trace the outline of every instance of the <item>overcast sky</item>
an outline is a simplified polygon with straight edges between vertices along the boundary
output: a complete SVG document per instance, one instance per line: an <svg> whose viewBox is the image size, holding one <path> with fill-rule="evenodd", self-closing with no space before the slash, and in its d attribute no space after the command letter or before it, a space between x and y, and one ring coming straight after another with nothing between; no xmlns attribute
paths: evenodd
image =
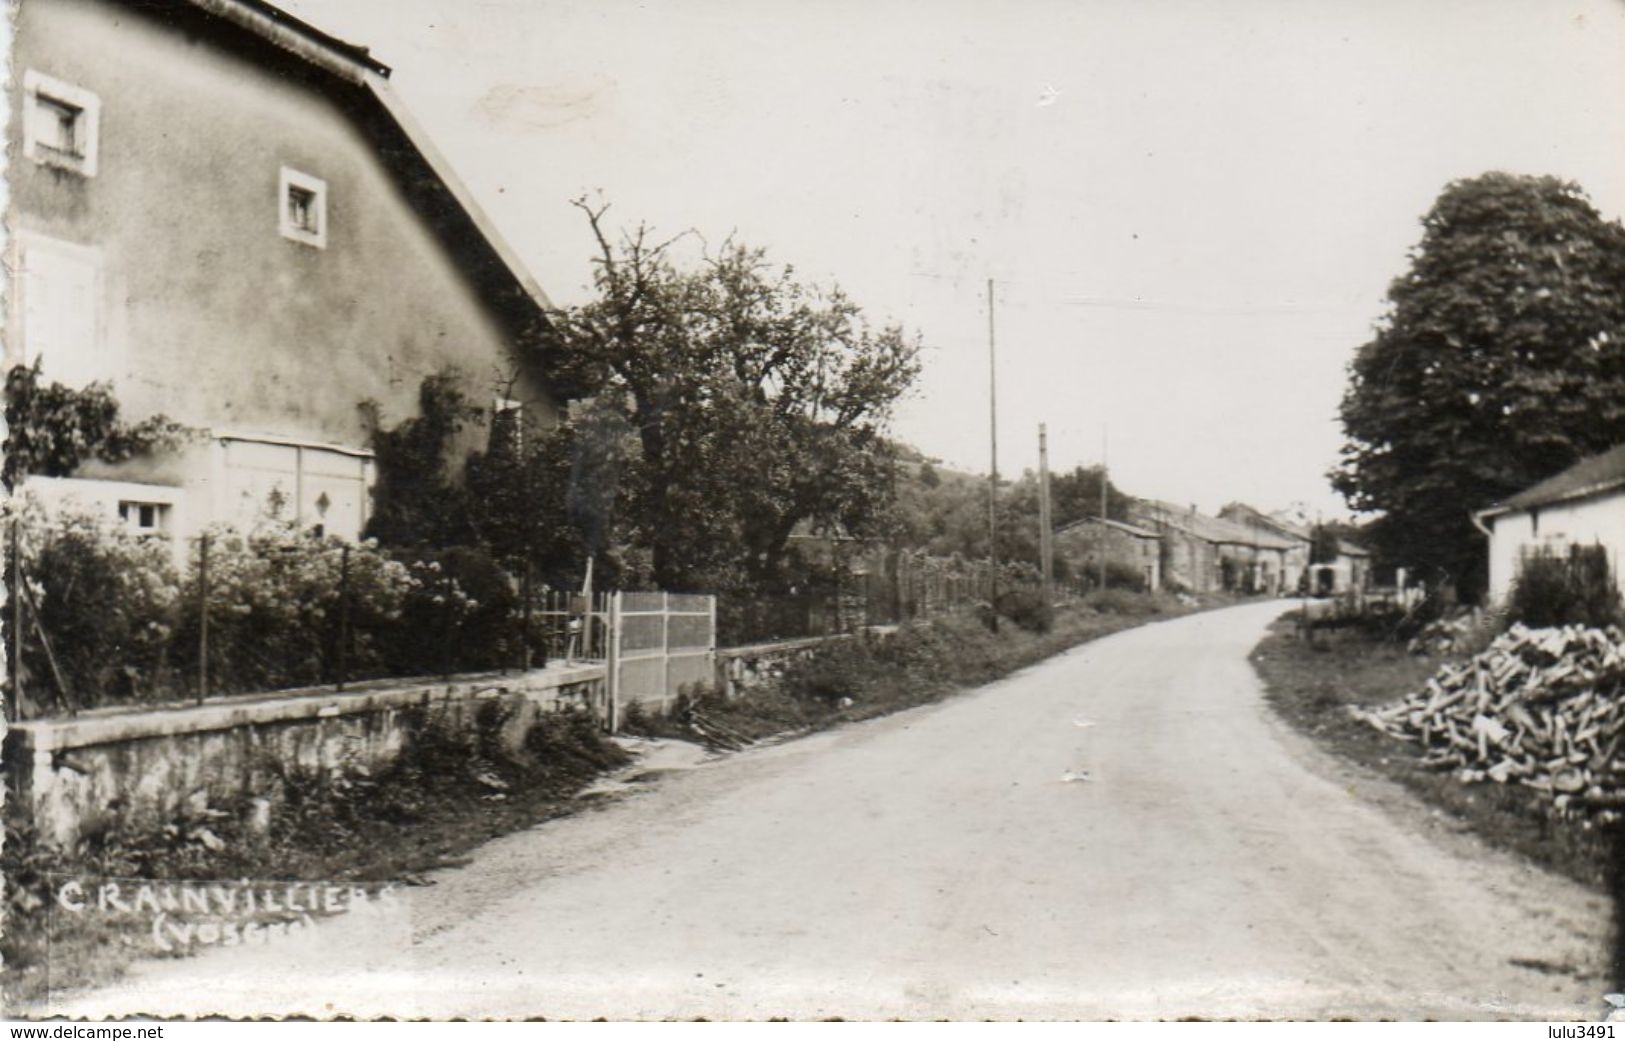
<svg viewBox="0 0 1625 1041"><path fill-rule="evenodd" d="M1347 362L1382 311L1384 291L1419 237L1418 220L1448 180L1495 169L1576 179L1610 219L1625 213L1625 0L1321 0L1024 0L665 0L288 0L283 6L392 65L396 87L557 303L585 300L592 244L572 197L601 190L619 221L742 238L816 281L838 280L873 317L917 329L927 344L919 393L899 411L897 434L954 466L987 470L987 277L996 279L1001 473L1036 466L1036 424L1048 422L1053 468L1097 462L1106 426L1114 478L1126 491L1214 508L1235 498L1268 508L1304 501L1332 516L1342 508L1323 478L1341 442L1335 416Z"/></svg>

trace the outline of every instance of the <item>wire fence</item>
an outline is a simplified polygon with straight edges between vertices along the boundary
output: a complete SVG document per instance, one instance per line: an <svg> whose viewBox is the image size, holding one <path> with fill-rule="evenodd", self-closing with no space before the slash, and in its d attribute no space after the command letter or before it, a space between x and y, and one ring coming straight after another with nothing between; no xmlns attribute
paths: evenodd
<svg viewBox="0 0 1625 1041"><path fill-rule="evenodd" d="M878 550L818 581L792 588L787 593L763 597L731 596L718 599L719 640L727 646L846 633L978 609L1010 595L1040 596L1043 583L1026 568L1004 564L996 574L990 562L894 550Z"/></svg>
<svg viewBox="0 0 1625 1041"><path fill-rule="evenodd" d="M244 534L220 529L184 540L140 534L86 518L16 515L5 523L5 582L13 594L0 621L11 666L7 716L13 720L58 716L107 707L197 701L216 696L307 689L340 689L375 680L528 670L559 661L607 661L612 654L612 592L582 593L551 588L514 576L481 550L464 547L398 557L369 542L356 543L290 528ZM995 571L985 562L880 550L824 579L770 597L722 596L715 608L716 643L723 646L844 633L976 608L1013 593L1037 593L1036 580L1012 568Z"/></svg>
<svg viewBox="0 0 1625 1041"><path fill-rule="evenodd" d="M607 596L566 593L512 578L483 552L462 548L398 559L372 545L288 531L244 535L217 531L186 540L131 535L77 519L27 522L14 517L6 524L4 579L11 594L1 625L9 661L8 719L69 715L110 706L198 701L213 696L310 688L341 689L372 680L532 669L557 660L603 660L608 645Z"/></svg>

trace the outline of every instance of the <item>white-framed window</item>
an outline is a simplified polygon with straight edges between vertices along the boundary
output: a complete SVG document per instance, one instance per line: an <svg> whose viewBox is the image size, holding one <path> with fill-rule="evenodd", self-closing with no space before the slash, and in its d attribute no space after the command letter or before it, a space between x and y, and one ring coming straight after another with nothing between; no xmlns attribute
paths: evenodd
<svg viewBox="0 0 1625 1041"><path fill-rule="evenodd" d="M499 431L511 440L512 446L517 452L523 445L524 407L521 401L500 397L494 399L492 409L492 429L494 438Z"/></svg>
<svg viewBox="0 0 1625 1041"><path fill-rule="evenodd" d="M171 507L170 503L120 499L117 507L119 520L131 533L151 535L167 535L170 529L170 513Z"/></svg>
<svg viewBox="0 0 1625 1041"><path fill-rule="evenodd" d="M327 183L320 178L285 166L280 171L278 195L279 230L285 238L318 248L325 248L327 240Z"/></svg>
<svg viewBox="0 0 1625 1041"><path fill-rule="evenodd" d="M97 248L50 238L27 230L18 230L14 245L15 284L12 341L8 346L9 364L42 362L42 371L51 379L76 388L97 380L115 380L119 375L117 361L106 348L102 317L102 254Z"/></svg>
<svg viewBox="0 0 1625 1041"><path fill-rule="evenodd" d="M36 162L69 170L88 177L97 174L100 101L94 93L30 69L24 72L23 91L24 156Z"/></svg>

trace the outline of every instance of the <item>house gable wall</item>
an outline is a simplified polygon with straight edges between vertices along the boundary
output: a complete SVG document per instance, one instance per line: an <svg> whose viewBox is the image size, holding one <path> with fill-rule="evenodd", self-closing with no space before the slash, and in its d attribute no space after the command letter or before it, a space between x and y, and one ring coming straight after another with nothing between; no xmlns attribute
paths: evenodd
<svg viewBox="0 0 1625 1041"><path fill-rule="evenodd" d="M291 58L270 56L192 11L174 23L164 8L100 0L31 0L17 11L13 70L35 69L95 93L100 102L98 170L91 178L19 158L10 167L18 236L85 249L97 270L94 299L101 316L92 375L111 379L129 416L162 412L191 425L358 446L368 439L358 402L376 400L388 423L415 413L421 378L452 364L465 374L472 399L487 404L498 373L510 371L514 333L403 190L402 182L339 99L361 100L358 88L328 81ZM279 227L283 168L320 178L327 187L325 243L321 248L285 237ZM511 396L525 401L533 419L550 420L556 409L541 387L525 379ZM13 336L7 339L8 363L19 362ZM12 127L20 126L19 98L13 96Z"/></svg>
<svg viewBox="0 0 1625 1041"><path fill-rule="evenodd" d="M1148 588L1159 589L1161 573L1161 539L1138 536L1120 529L1093 523L1080 523L1057 531L1054 542L1057 554L1066 560L1075 574L1083 572L1098 563L1100 553L1104 552L1107 560L1133 569L1144 577Z"/></svg>
<svg viewBox="0 0 1625 1041"><path fill-rule="evenodd" d="M1495 602L1505 601L1517 576L1520 560L1527 547L1545 547L1557 552L1566 552L1568 546L1600 544L1605 547L1616 584L1621 586L1621 552L1625 547L1625 493L1616 491L1588 499L1552 504L1536 509L1511 512L1494 518L1490 543L1490 599Z"/></svg>

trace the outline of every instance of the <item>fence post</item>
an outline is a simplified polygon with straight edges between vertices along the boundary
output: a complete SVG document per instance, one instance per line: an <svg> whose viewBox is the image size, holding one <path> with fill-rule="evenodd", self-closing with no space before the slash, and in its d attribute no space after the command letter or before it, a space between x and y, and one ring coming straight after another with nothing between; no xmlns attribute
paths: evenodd
<svg viewBox="0 0 1625 1041"><path fill-rule="evenodd" d="M608 698L606 727L613 734L618 728L620 685L621 625L621 592L617 591L609 596L609 629L606 653L606 663Z"/></svg>
<svg viewBox="0 0 1625 1041"><path fill-rule="evenodd" d="M670 689L670 646L669 633L671 613L669 592L662 592L662 681L661 690L663 699L670 697L672 693Z"/></svg>
<svg viewBox="0 0 1625 1041"><path fill-rule="evenodd" d="M20 552L19 521L14 517L9 525L8 544L12 578L10 590L13 608L11 654L11 703L8 707L8 718L14 722L23 718L23 615L23 601L21 593L22 573Z"/></svg>
<svg viewBox="0 0 1625 1041"><path fill-rule="evenodd" d="M533 563L527 551L524 566L522 585L522 622L519 663L521 672L529 671L531 665L532 656L531 649L533 579Z"/></svg>
<svg viewBox="0 0 1625 1041"><path fill-rule="evenodd" d="M709 660L711 676L716 677L716 669L718 642L717 623L717 596L713 594L708 597L709 625Z"/></svg>
<svg viewBox="0 0 1625 1041"><path fill-rule="evenodd" d="M336 690L343 691L346 680L348 643L350 636L350 598L349 593L351 554L351 546L346 543L341 546L339 633L336 660Z"/></svg>
<svg viewBox="0 0 1625 1041"><path fill-rule="evenodd" d="M442 583L443 593L442 660L442 678L449 679L452 673L451 650L454 612L452 590L453 582L449 573L443 573Z"/></svg>
<svg viewBox="0 0 1625 1041"><path fill-rule="evenodd" d="M208 569L210 536L205 533L199 539L199 650L198 703L203 703L208 689L208 666L209 644L208 634L209 598L209 576Z"/></svg>

